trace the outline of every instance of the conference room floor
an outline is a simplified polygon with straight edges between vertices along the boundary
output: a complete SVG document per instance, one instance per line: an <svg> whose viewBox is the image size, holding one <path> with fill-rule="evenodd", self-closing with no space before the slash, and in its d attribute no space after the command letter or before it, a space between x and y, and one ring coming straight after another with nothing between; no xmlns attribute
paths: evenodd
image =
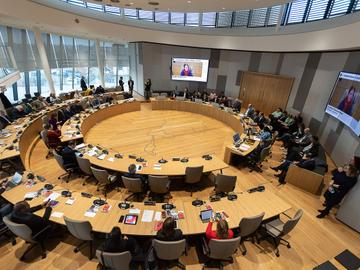
<svg viewBox="0 0 360 270"><path fill-rule="evenodd" d="M272 246L266 242L256 245L249 242L245 243L248 250L246 256L242 256L240 252L235 256L234 264L225 266L225 269L311 269L315 266L334 257L345 249L349 249L356 255L360 255L360 234L335 219L333 214L322 220L316 219L317 210L322 208L322 198L305 192L288 184L279 187L270 167L276 165L281 158L281 151L277 142L273 150L273 156L268 162L264 163L264 173L251 172L246 168L239 169L232 166L224 170L224 174L237 175L238 179L235 191L239 192L260 184L265 184L266 189L271 191L290 204L294 208L289 211L292 216L298 208L302 208L304 212L303 218L287 239L291 242L292 248L288 249L284 246L280 246L280 258L275 257ZM0 269L64 269L68 270L75 269L96 269L98 262L95 258L90 262L87 257L87 249L79 253L73 253L73 247L80 242L69 234L59 242L55 239L47 242L48 254L46 260L41 260L36 249L29 254L28 258L24 263L18 260L28 245L19 239L15 247L5 241L0 241ZM54 159L44 160L47 149L40 139L35 146L30 158L31 169L47 178L51 183L61 183L56 177L63 173ZM196 246L194 240L190 239L190 248L188 256L183 256L180 260L190 269L201 269L203 257ZM192 201L194 197L207 197L214 189L205 183L203 189L190 197L188 192L181 190L171 191L172 198L186 201ZM93 194L97 194L95 185L90 182L83 188L81 179L74 178L67 184L62 182L62 186L67 187L71 190L86 190ZM121 192L113 191L108 195L109 198L121 200L126 196L126 191L121 188ZM328 173L325 178L327 183L331 180ZM330 165L329 172L334 166L328 157Z"/></svg>

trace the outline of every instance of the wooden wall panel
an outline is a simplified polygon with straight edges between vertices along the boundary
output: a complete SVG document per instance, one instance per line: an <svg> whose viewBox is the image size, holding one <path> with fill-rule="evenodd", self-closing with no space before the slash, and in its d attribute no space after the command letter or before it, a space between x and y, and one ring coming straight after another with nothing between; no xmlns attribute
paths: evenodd
<svg viewBox="0 0 360 270"><path fill-rule="evenodd" d="M243 100L243 106L245 107L249 104L253 104L257 110L258 109L266 114L273 112L277 107L286 108L287 103L292 87L295 78L285 76L268 74L252 72L244 72L241 81L239 99Z"/></svg>

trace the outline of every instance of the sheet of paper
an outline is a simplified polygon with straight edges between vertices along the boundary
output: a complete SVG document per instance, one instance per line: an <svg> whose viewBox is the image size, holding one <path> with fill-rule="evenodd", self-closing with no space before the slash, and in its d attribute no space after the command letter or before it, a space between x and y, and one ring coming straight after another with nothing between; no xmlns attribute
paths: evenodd
<svg viewBox="0 0 360 270"><path fill-rule="evenodd" d="M159 211L155 212L154 219L154 221L160 221L161 219L161 213L162 212Z"/></svg>
<svg viewBox="0 0 360 270"><path fill-rule="evenodd" d="M85 212L84 216L89 217L95 217L96 216L96 212L92 212L89 211Z"/></svg>
<svg viewBox="0 0 360 270"><path fill-rule="evenodd" d="M36 197L37 197L38 193L39 192L29 192L25 194L24 199L32 199Z"/></svg>
<svg viewBox="0 0 360 270"><path fill-rule="evenodd" d="M51 217L60 218L65 214L61 212L53 212L51 215Z"/></svg>
<svg viewBox="0 0 360 270"><path fill-rule="evenodd" d="M154 211L152 210L145 210L144 209L143 214L141 221L144 222L152 222L153 217L154 213Z"/></svg>
<svg viewBox="0 0 360 270"><path fill-rule="evenodd" d="M84 148L86 146L83 142L82 144L80 144L75 147L77 150L80 149Z"/></svg>
<svg viewBox="0 0 360 270"><path fill-rule="evenodd" d="M140 214L140 209L138 209L134 208L136 209L131 209L129 210L129 214Z"/></svg>
<svg viewBox="0 0 360 270"><path fill-rule="evenodd" d="M100 160L104 160L106 156L106 154L100 154L102 155L98 156L99 161Z"/></svg>
<svg viewBox="0 0 360 270"><path fill-rule="evenodd" d="M61 194L57 193L58 192L54 192L46 198L45 197L44 202L48 201L49 200L55 200L59 197L60 197Z"/></svg>
<svg viewBox="0 0 360 270"><path fill-rule="evenodd" d="M97 153L95 151L91 150L86 153L88 156L93 156Z"/></svg>
<svg viewBox="0 0 360 270"><path fill-rule="evenodd" d="M75 199L69 199L64 203L68 205L73 205L75 201Z"/></svg>
<svg viewBox="0 0 360 270"><path fill-rule="evenodd" d="M114 162L114 158L112 157L111 157L107 159L108 161L113 162Z"/></svg>

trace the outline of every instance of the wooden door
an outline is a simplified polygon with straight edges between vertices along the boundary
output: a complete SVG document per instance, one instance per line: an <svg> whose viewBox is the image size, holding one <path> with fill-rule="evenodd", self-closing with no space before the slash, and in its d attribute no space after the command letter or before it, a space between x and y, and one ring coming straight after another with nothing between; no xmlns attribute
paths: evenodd
<svg viewBox="0 0 360 270"><path fill-rule="evenodd" d="M276 110L276 108L280 107L284 109L286 108L287 103L293 84L294 78L285 76L268 74L251 72L244 72L241 81L239 99L243 101L243 107L246 108L249 104L253 104L255 108L265 113L266 115Z"/></svg>

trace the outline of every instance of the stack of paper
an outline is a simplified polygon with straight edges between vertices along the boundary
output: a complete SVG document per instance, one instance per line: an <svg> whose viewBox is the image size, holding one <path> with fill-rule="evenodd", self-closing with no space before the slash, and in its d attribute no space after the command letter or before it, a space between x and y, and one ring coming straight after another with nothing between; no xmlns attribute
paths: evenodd
<svg viewBox="0 0 360 270"><path fill-rule="evenodd" d="M140 221L145 222L152 222L153 218L154 212L153 210L144 210L143 213L142 220Z"/></svg>

